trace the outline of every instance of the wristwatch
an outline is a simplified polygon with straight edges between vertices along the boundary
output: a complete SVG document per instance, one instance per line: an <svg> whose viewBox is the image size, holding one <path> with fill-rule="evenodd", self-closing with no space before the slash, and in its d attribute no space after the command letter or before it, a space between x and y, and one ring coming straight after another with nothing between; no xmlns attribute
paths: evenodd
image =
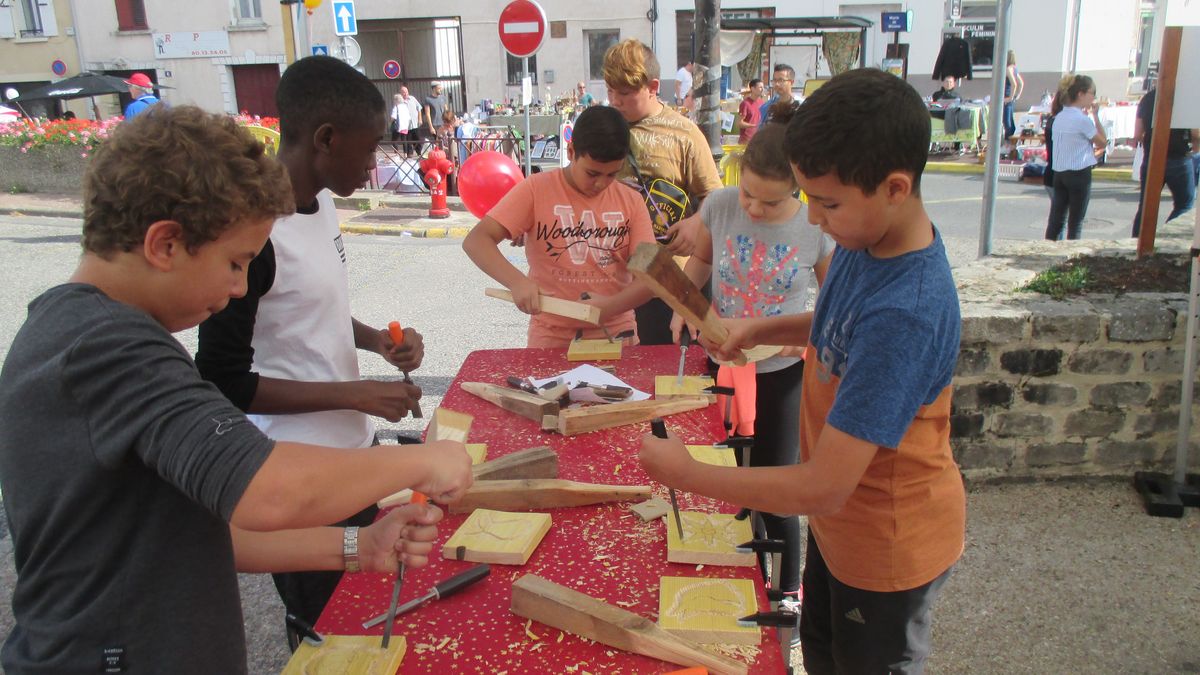
<svg viewBox="0 0 1200 675"><path fill-rule="evenodd" d="M357 573L361 571L359 559L358 536L359 528L355 526L351 526L344 529L343 538L343 550L344 566L345 572L352 573Z"/></svg>

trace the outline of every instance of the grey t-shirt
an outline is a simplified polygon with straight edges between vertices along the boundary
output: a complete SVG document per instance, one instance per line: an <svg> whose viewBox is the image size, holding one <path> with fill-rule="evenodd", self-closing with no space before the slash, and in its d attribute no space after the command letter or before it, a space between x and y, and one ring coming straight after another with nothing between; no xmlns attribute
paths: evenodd
<svg viewBox="0 0 1200 675"><path fill-rule="evenodd" d="M244 632L228 520L246 488L274 445L210 384L200 378L188 353L163 327L144 312L112 299L91 285L69 284L52 288L33 301L0 373L0 480L13 543L17 578L12 601L16 624L0 652L6 672L241 673L247 670Z"/></svg>
<svg viewBox="0 0 1200 675"><path fill-rule="evenodd" d="M801 207L792 219L783 224L754 223L739 205L738 187L727 187L710 194L701 206L701 217L711 232L713 249L712 298L720 316L728 318L753 318L802 313L808 309L810 288L816 289L814 265L833 252L833 241L807 220L805 207ZM757 372L772 372L797 363L799 357L773 357L757 363Z"/></svg>
<svg viewBox="0 0 1200 675"><path fill-rule="evenodd" d="M428 121L422 117L421 124L423 128L428 129L427 124L431 122L435 129L442 124L442 117L446 104L446 99L444 94L436 96L426 96L424 100L423 110L428 107L431 119Z"/></svg>

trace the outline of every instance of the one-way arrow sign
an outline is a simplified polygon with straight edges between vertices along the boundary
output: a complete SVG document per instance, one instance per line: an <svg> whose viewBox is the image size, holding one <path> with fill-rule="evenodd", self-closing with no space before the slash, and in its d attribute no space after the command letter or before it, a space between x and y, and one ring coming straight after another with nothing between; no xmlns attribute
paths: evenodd
<svg viewBox="0 0 1200 675"><path fill-rule="evenodd" d="M335 35L340 36L350 36L358 34L354 4L352 0L336 0L333 3L333 10L335 26Z"/></svg>

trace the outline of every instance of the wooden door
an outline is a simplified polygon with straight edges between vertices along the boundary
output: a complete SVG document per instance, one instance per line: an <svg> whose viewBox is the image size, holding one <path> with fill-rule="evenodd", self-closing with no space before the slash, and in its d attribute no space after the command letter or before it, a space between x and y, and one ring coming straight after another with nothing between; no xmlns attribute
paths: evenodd
<svg viewBox="0 0 1200 675"><path fill-rule="evenodd" d="M275 64L231 66L238 112L245 112L252 115L279 117L275 102L275 94L280 78L279 66Z"/></svg>

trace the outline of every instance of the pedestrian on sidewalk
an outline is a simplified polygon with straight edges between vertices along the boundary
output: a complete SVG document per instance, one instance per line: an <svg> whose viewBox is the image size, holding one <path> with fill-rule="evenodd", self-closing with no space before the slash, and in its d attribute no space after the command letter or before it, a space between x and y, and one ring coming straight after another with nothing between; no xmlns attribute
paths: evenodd
<svg viewBox="0 0 1200 675"><path fill-rule="evenodd" d="M1069 78L1064 94L1066 102L1062 111L1055 118L1053 126L1053 143L1054 191L1045 236L1047 240L1062 240L1066 224L1066 238L1072 240L1081 238L1081 226L1087 211L1092 180L1092 170L1097 163L1096 152L1106 147L1107 139L1100 121L1096 104L1096 89L1093 79L1085 75L1074 75Z"/></svg>

